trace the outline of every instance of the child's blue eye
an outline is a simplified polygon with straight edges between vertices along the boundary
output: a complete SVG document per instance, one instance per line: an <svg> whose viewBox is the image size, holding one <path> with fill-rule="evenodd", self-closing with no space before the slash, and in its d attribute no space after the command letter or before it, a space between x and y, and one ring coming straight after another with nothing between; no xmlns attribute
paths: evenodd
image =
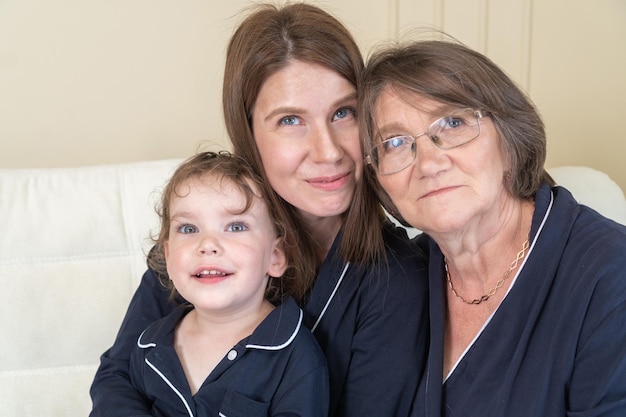
<svg viewBox="0 0 626 417"><path fill-rule="evenodd" d="M249 229L248 228L244 223L232 223L227 227L227 231L234 232L241 232Z"/></svg>
<svg viewBox="0 0 626 417"><path fill-rule="evenodd" d="M195 233L198 231L197 227L194 226L189 224L187 224L180 226L178 229L179 232L185 234Z"/></svg>

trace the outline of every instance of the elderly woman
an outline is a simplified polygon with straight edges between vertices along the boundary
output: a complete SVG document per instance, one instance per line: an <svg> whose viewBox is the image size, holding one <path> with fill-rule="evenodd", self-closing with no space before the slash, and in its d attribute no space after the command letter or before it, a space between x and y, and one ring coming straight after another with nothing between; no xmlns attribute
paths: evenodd
<svg viewBox="0 0 626 417"><path fill-rule="evenodd" d="M544 127L536 108L520 89L488 58L455 42L422 40L377 51L371 58L365 75L360 118L367 163L374 169L389 210L401 220L425 232L416 239L429 254L431 334L428 367L413 409L416 416L510 417L519 416L626 416L626 228L577 203L566 189L556 186L544 168L546 145Z"/></svg>

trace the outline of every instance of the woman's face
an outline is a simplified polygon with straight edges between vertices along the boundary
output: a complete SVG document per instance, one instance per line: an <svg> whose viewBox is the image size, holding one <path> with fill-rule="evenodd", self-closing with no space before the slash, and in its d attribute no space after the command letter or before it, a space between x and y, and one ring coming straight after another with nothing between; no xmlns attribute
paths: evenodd
<svg viewBox="0 0 626 417"><path fill-rule="evenodd" d="M309 220L338 216L346 211L353 197L356 183L362 175L362 162L356 117L356 89L352 84L334 71L318 65L295 61L269 77L262 86L252 112L252 125L255 138L270 185L281 197L294 206Z"/></svg>
<svg viewBox="0 0 626 417"><path fill-rule="evenodd" d="M497 223L511 197L505 190L503 178L508 168L502 153L497 132L490 117L483 117L480 121L481 132L477 138L461 146L447 150L438 149L426 135L418 138L416 144L417 155L414 163L402 171L386 176L378 176L380 183L387 192L402 215L411 225L436 237L448 233L464 233L475 227L484 227ZM459 109L410 93L400 98L391 88L386 88L381 95L374 110L374 119L380 134L377 138L377 142L399 135L417 135L426 131L435 120Z"/></svg>

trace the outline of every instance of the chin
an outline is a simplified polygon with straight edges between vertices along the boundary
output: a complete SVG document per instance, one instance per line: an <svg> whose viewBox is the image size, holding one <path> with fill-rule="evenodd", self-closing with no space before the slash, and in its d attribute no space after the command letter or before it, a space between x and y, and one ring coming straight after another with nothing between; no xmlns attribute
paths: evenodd
<svg viewBox="0 0 626 417"><path fill-rule="evenodd" d="M402 217L413 227L428 234L434 234L450 232L459 230L466 224L465 217L459 217L458 212L439 211L435 210L434 213L414 212Z"/></svg>
<svg viewBox="0 0 626 417"><path fill-rule="evenodd" d="M330 201L321 201L312 208L314 212L316 212L319 217L331 217L343 214L349 209L351 201L351 194L350 196Z"/></svg>

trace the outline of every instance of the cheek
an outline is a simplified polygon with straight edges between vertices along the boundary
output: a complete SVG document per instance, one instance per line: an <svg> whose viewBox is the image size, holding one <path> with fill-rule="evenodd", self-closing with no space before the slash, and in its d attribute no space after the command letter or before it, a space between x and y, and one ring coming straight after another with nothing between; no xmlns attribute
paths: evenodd
<svg viewBox="0 0 626 417"><path fill-rule="evenodd" d="M355 165L355 171L357 175L357 178L360 178L363 168L363 161L364 157L362 153L361 148L359 141L357 136L355 141L351 142L349 148L348 146L347 153L349 154Z"/></svg>
<svg viewBox="0 0 626 417"><path fill-rule="evenodd" d="M385 176L377 176L378 180L382 187L387 193L391 198L395 200L401 197L409 191L410 191L410 175L408 175L409 168L391 175ZM393 202L397 204L399 202L395 201Z"/></svg>
<svg viewBox="0 0 626 417"><path fill-rule="evenodd" d="M300 152L299 148L290 143L294 141L284 140L279 137L273 137L271 133L258 132L260 133L255 134L255 141L263 166L264 170L268 173L287 169L285 167L291 165L293 160L297 159L297 152Z"/></svg>
<svg viewBox="0 0 626 417"><path fill-rule="evenodd" d="M264 171L268 179L270 186L282 196L286 185L291 177L293 178L298 168L300 158L297 153L299 150L291 149L287 146L276 145L264 147L259 146L259 150Z"/></svg>
<svg viewBox="0 0 626 417"><path fill-rule="evenodd" d="M353 124L351 125L339 130L338 132L341 136L342 143L345 150L352 155L361 155L361 147L358 128L359 125Z"/></svg>

